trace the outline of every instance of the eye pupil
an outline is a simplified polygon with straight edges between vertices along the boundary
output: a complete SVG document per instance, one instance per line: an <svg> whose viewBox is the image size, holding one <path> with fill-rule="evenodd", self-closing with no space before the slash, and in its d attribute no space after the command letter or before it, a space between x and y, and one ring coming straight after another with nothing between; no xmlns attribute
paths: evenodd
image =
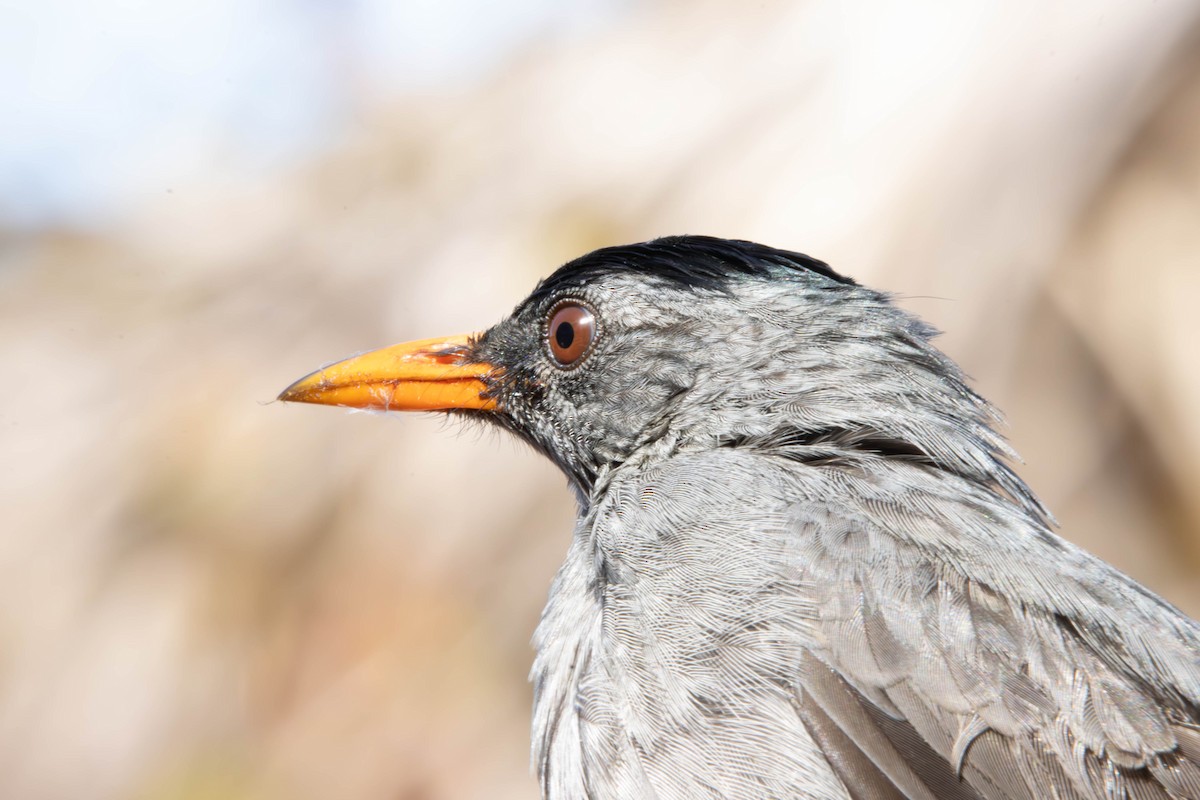
<svg viewBox="0 0 1200 800"><path fill-rule="evenodd" d="M569 349L575 337L574 329L570 322L564 321L557 326L555 333L555 340L558 346L563 349Z"/></svg>
<svg viewBox="0 0 1200 800"><path fill-rule="evenodd" d="M557 365L562 368L571 368L580 363L589 352L596 333L595 321L591 309L577 302L565 301L555 306L550 312L546 335L549 354Z"/></svg>

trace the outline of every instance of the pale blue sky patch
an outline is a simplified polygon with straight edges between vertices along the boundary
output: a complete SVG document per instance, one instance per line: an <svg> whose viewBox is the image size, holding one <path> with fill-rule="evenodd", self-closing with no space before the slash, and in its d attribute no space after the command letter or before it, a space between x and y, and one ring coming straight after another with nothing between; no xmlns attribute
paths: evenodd
<svg viewBox="0 0 1200 800"><path fill-rule="evenodd" d="M471 81L535 36L594 23L624 4L622 0L590 0L581 4L529 0L501 3L476 0L127 0L0 0L0 225L24 227L58 223L97 225L123 214L141 197L216 173L253 174L282 167L331 143L366 99L374 102L412 89L435 90L441 83Z"/></svg>

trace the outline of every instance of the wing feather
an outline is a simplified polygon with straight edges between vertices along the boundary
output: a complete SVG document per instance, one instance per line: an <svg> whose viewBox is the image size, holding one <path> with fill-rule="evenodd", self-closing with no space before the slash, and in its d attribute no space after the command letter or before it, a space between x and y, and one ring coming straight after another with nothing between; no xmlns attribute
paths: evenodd
<svg viewBox="0 0 1200 800"><path fill-rule="evenodd" d="M1053 593L1049 603L1024 602L983 578L965 574L957 563L874 526L878 521L842 516L836 522L827 517L809 521L804 534L816 540L805 549L804 582L816 592L819 643L800 670L798 694L807 726L823 712L822 748L856 749L855 759L865 757L906 797L1042 798L1124 800L1200 800L1200 730L1188 667L1200 674L1200 640L1194 624L1142 590L1127 597L1129 620L1113 620L1122 610L1108 602L1123 577L1086 555L1083 567L1098 571L1099 589L1066 571L1060 586L1030 588L1030 596L1044 588ZM871 559L858 557L862 541L870 541ZM927 535L933 523L926 518L919 527ZM899 514L893 508L886 520L895 525ZM1066 553L1078 562L1079 550Z"/></svg>

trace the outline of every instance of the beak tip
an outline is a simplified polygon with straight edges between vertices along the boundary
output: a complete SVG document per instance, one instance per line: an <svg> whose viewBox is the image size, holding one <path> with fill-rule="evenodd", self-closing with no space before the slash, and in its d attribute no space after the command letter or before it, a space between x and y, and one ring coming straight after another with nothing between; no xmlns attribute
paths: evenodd
<svg viewBox="0 0 1200 800"><path fill-rule="evenodd" d="M318 370L293 382L280 392L276 399L282 402L307 402L311 398L313 379L322 371Z"/></svg>

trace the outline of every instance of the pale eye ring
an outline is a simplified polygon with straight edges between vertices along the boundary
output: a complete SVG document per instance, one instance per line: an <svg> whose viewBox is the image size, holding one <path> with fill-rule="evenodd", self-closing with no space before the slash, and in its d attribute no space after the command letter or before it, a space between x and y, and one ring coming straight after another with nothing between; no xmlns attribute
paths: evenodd
<svg viewBox="0 0 1200 800"><path fill-rule="evenodd" d="M566 300L555 305L549 312L546 333L546 342L551 358L559 368L569 369L578 366L590 351L595 340L597 331L595 316L591 309L578 301Z"/></svg>

